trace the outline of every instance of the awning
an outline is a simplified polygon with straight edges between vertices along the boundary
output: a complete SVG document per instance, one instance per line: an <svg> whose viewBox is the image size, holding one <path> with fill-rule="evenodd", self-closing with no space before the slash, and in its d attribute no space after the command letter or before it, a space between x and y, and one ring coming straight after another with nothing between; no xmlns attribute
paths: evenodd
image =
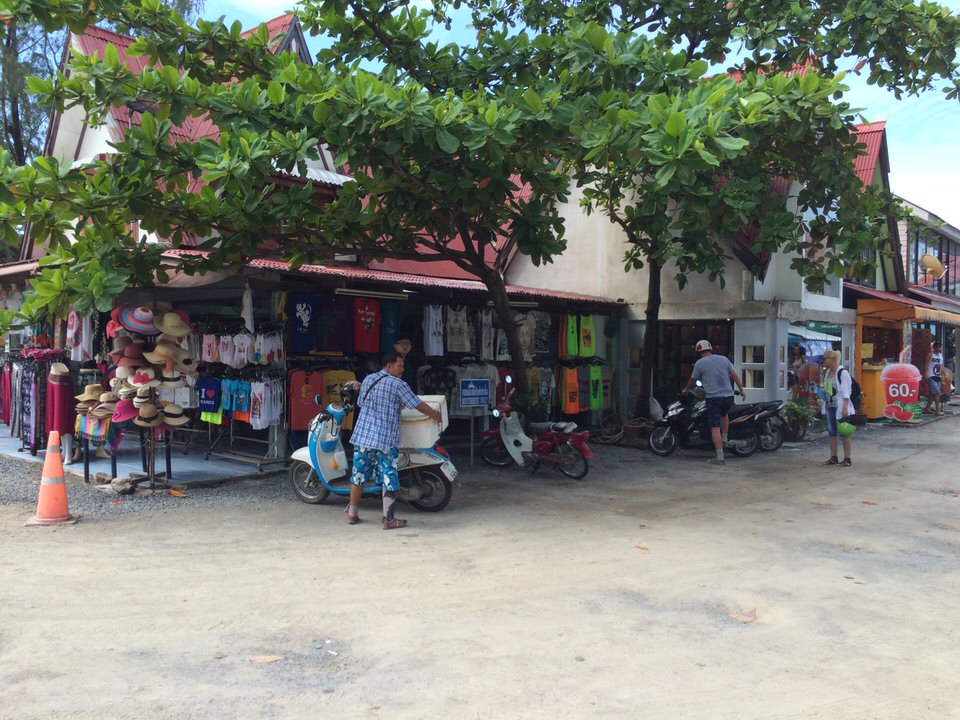
<svg viewBox="0 0 960 720"><path fill-rule="evenodd" d="M893 293L857 286L847 285L845 288L868 297L857 300L857 317L874 318L879 320L896 321L911 320L909 321L942 323L954 326L960 327L960 314L934 308L927 304L917 300Z"/></svg>

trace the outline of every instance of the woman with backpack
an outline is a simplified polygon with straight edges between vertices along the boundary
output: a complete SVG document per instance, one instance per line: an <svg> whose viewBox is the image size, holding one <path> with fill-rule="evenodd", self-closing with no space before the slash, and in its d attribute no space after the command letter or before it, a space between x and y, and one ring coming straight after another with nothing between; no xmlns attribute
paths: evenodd
<svg viewBox="0 0 960 720"><path fill-rule="evenodd" d="M853 385L851 373L840 365L840 352L835 350L826 350L824 354L824 372L820 393L827 422L830 456L823 464L830 466L852 467L851 450L851 433L843 433L842 440L844 458L841 462L838 457L838 418L845 418L855 413L854 406L851 396Z"/></svg>

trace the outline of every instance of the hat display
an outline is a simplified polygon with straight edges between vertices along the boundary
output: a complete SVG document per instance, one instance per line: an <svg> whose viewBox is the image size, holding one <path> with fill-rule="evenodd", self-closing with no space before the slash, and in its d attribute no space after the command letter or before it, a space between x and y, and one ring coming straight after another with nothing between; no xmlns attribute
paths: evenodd
<svg viewBox="0 0 960 720"><path fill-rule="evenodd" d="M131 399L135 397L137 393L137 388L127 385L121 385L116 391L120 400L124 400Z"/></svg>
<svg viewBox="0 0 960 720"><path fill-rule="evenodd" d="M60 376L69 376L69 369L67 365L61 362L53 362L50 367L50 374Z"/></svg>
<svg viewBox="0 0 960 720"><path fill-rule="evenodd" d="M123 336L114 337L113 348L109 355L111 360L115 365L122 356L124 348L133 342L130 336L125 335Z"/></svg>
<svg viewBox="0 0 960 720"><path fill-rule="evenodd" d="M154 324L154 317L151 309L143 306L138 307L128 306L120 310L117 317L117 320L121 326L129 331L145 335L157 335L159 331Z"/></svg>
<svg viewBox="0 0 960 720"><path fill-rule="evenodd" d="M166 312L159 318L154 318L154 324L157 330L164 334L179 338L187 335L192 332L192 328L187 323L181 315L175 312Z"/></svg>
<svg viewBox="0 0 960 720"><path fill-rule="evenodd" d="M144 352L143 345L135 343L130 343L122 349L122 351L115 363L119 366L124 366L143 367L147 365L147 361L144 357Z"/></svg>
<svg viewBox="0 0 960 720"><path fill-rule="evenodd" d="M158 412L156 406L151 403L146 403L140 407L138 415L133 420L134 424L143 427L155 427L159 425L163 422L163 418Z"/></svg>
<svg viewBox="0 0 960 720"><path fill-rule="evenodd" d="M123 380L127 380L132 377L136 369L136 366L125 366L117 365L115 372L115 376Z"/></svg>
<svg viewBox="0 0 960 720"><path fill-rule="evenodd" d="M169 404L162 409L163 422L167 425L174 426L180 426L186 424L191 420L184 414L183 408L177 404Z"/></svg>
<svg viewBox="0 0 960 720"><path fill-rule="evenodd" d="M157 378L153 367L142 367L135 370L133 375L127 380L131 385L139 387L154 387L158 386L160 382Z"/></svg>
<svg viewBox="0 0 960 720"><path fill-rule="evenodd" d="M186 351L179 347L163 342L158 342L153 351L143 352L143 357L151 363L160 365L177 360L181 360L187 355Z"/></svg>
<svg viewBox="0 0 960 720"><path fill-rule="evenodd" d="M90 411L90 415L99 418L105 418L112 417L118 397L114 392L104 392L99 398L99 404Z"/></svg>
<svg viewBox="0 0 960 720"><path fill-rule="evenodd" d="M138 416L139 410L131 399L121 399L116 404L112 417L113 422L126 422Z"/></svg>
<svg viewBox="0 0 960 720"><path fill-rule="evenodd" d="M106 391L100 383L86 384L84 391L81 395L75 396L75 399L82 402L91 402L98 401L101 395Z"/></svg>
<svg viewBox="0 0 960 720"><path fill-rule="evenodd" d="M92 408L97 404L94 402L82 402L77 405L75 409L77 414L82 415L87 415Z"/></svg>
<svg viewBox="0 0 960 720"><path fill-rule="evenodd" d="M150 402L152 397L151 390L149 387L141 387L135 389L135 396L133 399L133 404L138 408L145 404Z"/></svg>

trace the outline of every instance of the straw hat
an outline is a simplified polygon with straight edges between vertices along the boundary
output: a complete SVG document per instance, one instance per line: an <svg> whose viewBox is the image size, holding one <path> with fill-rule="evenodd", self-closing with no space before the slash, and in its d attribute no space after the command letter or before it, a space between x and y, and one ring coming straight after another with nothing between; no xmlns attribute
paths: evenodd
<svg viewBox="0 0 960 720"><path fill-rule="evenodd" d="M115 370L115 376L123 380L129 380L129 378L133 376L134 373L137 368L134 366L126 366L118 365Z"/></svg>
<svg viewBox="0 0 960 720"><path fill-rule="evenodd" d="M50 367L50 374L58 376L69 376L69 369L67 365L61 362L53 362Z"/></svg>
<svg viewBox="0 0 960 720"><path fill-rule="evenodd" d="M126 422L138 416L140 410L134 404L133 400L127 399L120 399L116 404L112 417L113 422Z"/></svg>
<svg viewBox="0 0 960 720"><path fill-rule="evenodd" d="M135 392L135 396L133 399L133 404L139 408L146 404L151 402L152 395L150 387L138 387Z"/></svg>
<svg viewBox="0 0 960 720"><path fill-rule="evenodd" d="M81 395L75 396L75 399L82 402L88 402L99 401L100 396L106 391L100 383L86 384L84 391Z"/></svg>
<svg viewBox="0 0 960 720"><path fill-rule="evenodd" d="M109 354L110 359L115 365L123 355L123 349L134 342L130 336L125 335L123 336L119 336L114 338L113 346L112 350Z"/></svg>
<svg viewBox="0 0 960 720"><path fill-rule="evenodd" d="M166 343L158 342L153 351L145 352L142 356L152 364L164 365L169 361L179 361L186 357L187 353L181 348Z"/></svg>
<svg viewBox="0 0 960 720"><path fill-rule="evenodd" d="M101 418L112 417L118 397L114 392L105 392L99 396L99 404L89 413L95 417Z"/></svg>
<svg viewBox="0 0 960 720"><path fill-rule="evenodd" d="M181 315L175 312L165 312L159 319L154 317L154 324L157 330L164 334L175 337L182 337L192 333L192 328L185 321Z"/></svg>
<svg viewBox="0 0 960 720"><path fill-rule="evenodd" d="M166 425L173 426L180 426L189 423L190 419L185 415L182 407L177 404L169 404L163 408L162 413L163 417L163 421Z"/></svg>
<svg viewBox="0 0 960 720"><path fill-rule="evenodd" d="M160 382L157 378L154 370L151 366L135 369L133 376L127 380L131 385L139 387L154 387L158 386Z"/></svg>
<svg viewBox="0 0 960 720"><path fill-rule="evenodd" d="M134 424L143 427L155 427L159 425L163 422L163 418L158 412L156 406L151 403L147 403L140 407L138 416L133 419Z"/></svg>
<svg viewBox="0 0 960 720"><path fill-rule="evenodd" d="M127 385L121 385L116 391L120 400L126 400L131 399L135 397L137 393L137 388Z"/></svg>
<svg viewBox="0 0 960 720"><path fill-rule="evenodd" d="M141 306L137 307L130 306L121 309L118 314L117 319L120 325L129 331L149 336L158 334L159 330L155 327L153 312L150 308Z"/></svg>
<svg viewBox="0 0 960 720"><path fill-rule="evenodd" d="M117 366L122 366L143 367L147 365L147 361L144 357L144 349L142 344L130 343L123 348L119 357L116 361Z"/></svg>

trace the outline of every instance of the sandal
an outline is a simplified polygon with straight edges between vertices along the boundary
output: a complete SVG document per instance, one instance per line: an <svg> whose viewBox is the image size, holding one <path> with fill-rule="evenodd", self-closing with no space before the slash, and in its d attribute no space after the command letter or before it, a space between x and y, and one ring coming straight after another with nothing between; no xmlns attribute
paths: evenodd
<svg viewBox="0 0 960 720"><path fill-rule="evenodd" d="M826 466L833 466L841 464L836 456L832 456L827 460L821 463Z"/></svg>
<svg viewBox="0 0 960 720"><path fill-rule="evenodd" d="M347 513L347 520L348 524L352 525L357 524L361 522L360 518L358 514L354 515Z"/></svg>
<svg viewBox="0 0 960 720"><path fill-rule="evenodd" d="M843 461L838 463L840 467L851 467L852 465L852 460L849 458L845 458Z"/></svg>
<svg viewBox="0 0 960 720"><path fill-rule="evenodd" d="M385 517L382 521L382 526L384 530L397 529L403 528L407 526L407 519L397 519L387 520Z"/></svg>

